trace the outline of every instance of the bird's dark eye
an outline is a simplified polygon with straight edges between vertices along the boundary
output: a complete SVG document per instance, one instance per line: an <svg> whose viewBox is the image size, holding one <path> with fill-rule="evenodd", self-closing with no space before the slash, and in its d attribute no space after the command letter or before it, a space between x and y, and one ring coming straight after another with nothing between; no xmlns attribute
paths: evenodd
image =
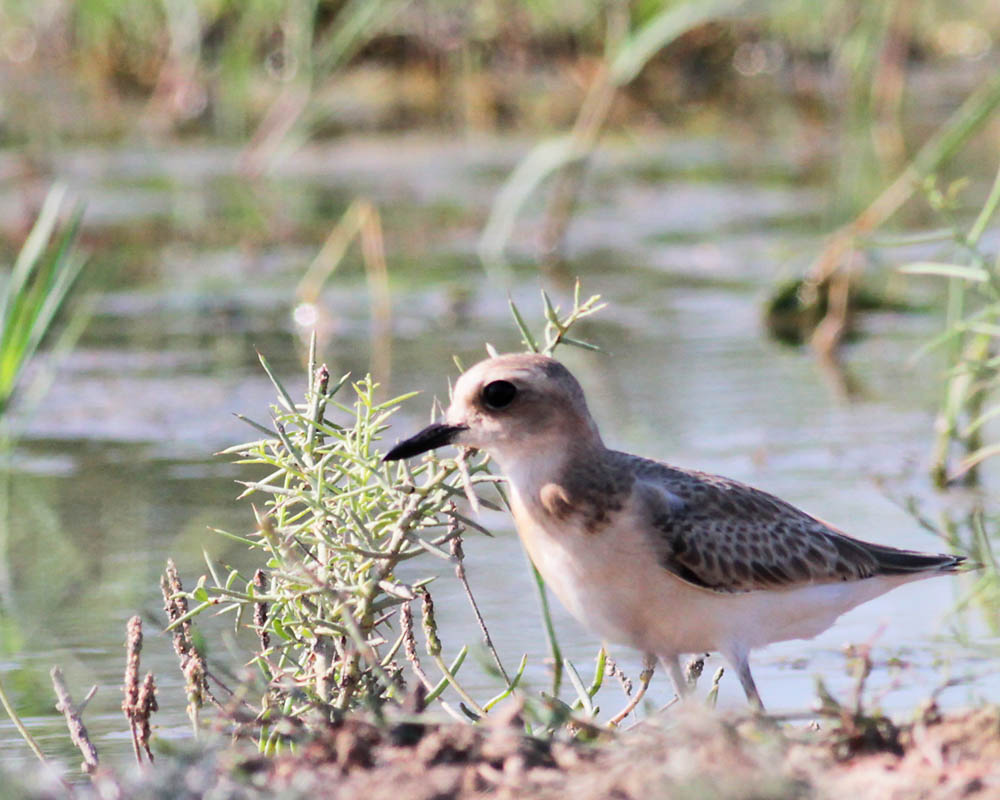
<svg viewBox="0 0 1000 800"><path fill-rule="evenodd" d="M497 410L507 407L513 400L517 393L517 389L512 383L502 380L498 380L490 383L485 386L482 391L482 399L485 406L490 409Z"/></svg>

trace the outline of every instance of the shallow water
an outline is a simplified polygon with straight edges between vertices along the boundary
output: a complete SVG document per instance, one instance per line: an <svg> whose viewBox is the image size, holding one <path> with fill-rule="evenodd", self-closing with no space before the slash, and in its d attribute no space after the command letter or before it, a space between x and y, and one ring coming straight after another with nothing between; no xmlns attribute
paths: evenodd
<svg viewBox="0 0 1000 800"><path fill-rule="evenodd" d="M233 411L265 421L273 393L253 350L260 349L293 388L301 385L302 333L293 323L294 285L348 199L361 194L377 202L384 217L394 304L389 391L426 390L402 411L390 439L425 422L433 395L444 397L453 353L472 363L487 340L502 350L519 347L503 288L488 281L472 254L497 178L524 150L520 145L407 138L315 146L284 163L273 177L250 183L237 176L235 151L185 148L164 152L87 149L66 154L52 166L88 199L88 231L96 265L111 273L94 319L74 355L55 365L53 387L39 408L14 420L23 432L4 488L6 511L0 546L0 672L45 749L76 762L52 703L47 669L59 663L78 697L93 683L101 687L85 718L104 758L128 759L131 747L119 708L124 621L137 612L148 620L142 668L155 671L162 693L158 736L187 736L179 672L168 639L154 632L162 616L157 581L166 556L175 558L189 587L205 569L202 555L246 566L247 554L206 528L250 529L250 506L233 503L241 470L211 453L252 436ZM933 507L941 506L921 476L938 392L939 366L932 358L910 365L909 358L941 323L933 315L872 315L862 319L863 336L845 352L861 396L846 403L808 353L771 343L760 326L761 300L776 276L798 273L821 242L822 187L798 181L795 157L785 164L788 180L703 181L669 174L690 159L718 174L737 174L748 154L723 142L672 139L636 146L612 143L601 153L568 240L570 270L612 304L583 331L612 355L562 352L586 389L606 441L612 446L737 478L769 490L856 535L893 545L933 550L943 547L890 498L915 492ZM887 709L908 710L948 678L972 674L972 682L943 693L946 704L1000 697L1000 681L989 667L998 644L978 612L948 613L972 578L923 581L866 604L816 640L775 645L756 655L755 675L764 699L774 710L809 707L818 673L839 697L852 685L840 647L876 639L879 665L870 682ZM547 687L546 649L532 581L508 518L487 516L498 537L467 540L468 572L493 636L511 670L523 651L529 655L528 686ZM322 355L334 373L364 373L371 359L370 300L358 263L350 258L325 294ZM450 653L479 639L449 566L434 563L438 611ZM586 677L598 643L556 607L562 647ZM540 319L537 274L515 265L509 291L530 319ZM0 719L0 765L9 767L31 758L8 721ZM26 186L12 181L0 187L0 208L17 209ZM233 664L220 629L208 642L212 663ZM473 666L469 683L484 695L494 684ZM727 677L721 702L739 706L740 692ZM633 678L639 667L634 653L613 652ZM652 697L661 704L669 698L667 681L657 676ZM610 710L623 702L613 686L600 700ZM536 228L526 222L515 242L530 243ZM514 245L515 263L531 249Z"/></svg>

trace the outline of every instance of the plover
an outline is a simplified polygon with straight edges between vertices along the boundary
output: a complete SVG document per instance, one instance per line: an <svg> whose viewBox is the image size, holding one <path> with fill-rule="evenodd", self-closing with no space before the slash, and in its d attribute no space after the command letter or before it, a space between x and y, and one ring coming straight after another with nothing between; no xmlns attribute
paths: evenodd
<svg viewBox="0 0 1000 800"><path fill-rule="evenodd" d="M661 660L681 697L687 690L677 657L687 653L719 652L734 667L750 704L763 707L748 664L749 651L776 641L815 637L845 612L904 583L955 571L964 559L960 556L921 553L860 541L772 495L730 479L683 468L607 448L589 411L580 384L558 360L538 354L512 354L486 359L459 376L444 423L433 424L391 449L385 460L405 459L449 443L487 451L509 482L509 501L521 542L548 585L572 615L606 641L628 645Z"/></svg>

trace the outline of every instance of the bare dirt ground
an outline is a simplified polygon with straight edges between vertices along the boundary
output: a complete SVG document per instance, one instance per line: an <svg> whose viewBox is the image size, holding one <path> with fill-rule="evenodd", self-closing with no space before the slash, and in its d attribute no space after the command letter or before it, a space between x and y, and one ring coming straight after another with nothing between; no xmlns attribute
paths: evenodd
<svg viewBox="0 0 1000 800"><path fill-rule="evenodd" d="M897 725L882 717L824 719L819 729L808 722L729 717L696 710L672 714L588 744L570 740L545 741L524 736L517 707L478 726L405 720L380 726L355 715L302 742L295 752L268 759L227 747L159 760L155 769L127 780L105 776L96 778L93 789L97 797L244 798L330 798L334 800L457 800L487 795L503 798L595 800L638 800L642 798L832 798L853 800L907 798L1000 798L1000 708L990 707L942 715L931 705L914 722Z"/></svg>

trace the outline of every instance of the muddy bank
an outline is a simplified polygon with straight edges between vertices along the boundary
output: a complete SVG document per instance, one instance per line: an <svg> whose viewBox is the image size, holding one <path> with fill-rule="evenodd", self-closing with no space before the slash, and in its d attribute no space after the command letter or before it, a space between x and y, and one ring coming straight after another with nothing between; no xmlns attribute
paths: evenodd
<svg viewBox="0 0 1000 800"><path fill-rule="evenodd" d="M671 714L615 735L596 733L596 743L563 740L547 741L523 736L523 725L514 708L479 726L431 723L409 718L379 726L356 715L300 742L295 753L268 758L225 745L158 756L156 768L124 780L107 773L77 794L84 797L259 798L330 798L336 800L456 800L488 794L503 798L635 799L654 797L691 798L911 798L996 797L1000 792L1000 708L992 706L943 716L933 707L924 710L915 721L898 725L879 717L817 725L806 721L780 723L696 711ZM28 794L37 798L65 797L65 792L53 789Z"/></svg>

